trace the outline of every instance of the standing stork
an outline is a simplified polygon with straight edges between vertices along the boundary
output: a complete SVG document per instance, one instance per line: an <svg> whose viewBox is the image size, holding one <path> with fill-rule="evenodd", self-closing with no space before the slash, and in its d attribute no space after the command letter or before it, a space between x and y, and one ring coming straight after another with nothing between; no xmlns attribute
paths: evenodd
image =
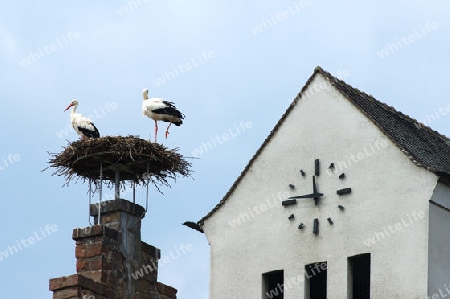
<svg viewBox="0 0 450 299"><path fill-rule="evenodd" d="M98 129L95 126L93 122L89 119L85 117L80 114L76 113L76 110L78 106L78 100L73 100L70 104L64 111L67 111L70 107L74 107L73 108L70 115L71 122L74 129L81 138L83 140L90 138L99 138L100 136Z"/></svg>
<svg viewBox="0 0 450 299"><path fill-rule="evenodd" d="M158 128L157 121L170 122L166 130L165 134L166 140L170 131L168 131L172 123L179 127L183 123L184 115L175 107L173 102L169 102L159 98L148 98L148 90L144 88L143 93L143 99L142 110L143 114L147 116L155 121L155 143L156 143Z"/></svg>

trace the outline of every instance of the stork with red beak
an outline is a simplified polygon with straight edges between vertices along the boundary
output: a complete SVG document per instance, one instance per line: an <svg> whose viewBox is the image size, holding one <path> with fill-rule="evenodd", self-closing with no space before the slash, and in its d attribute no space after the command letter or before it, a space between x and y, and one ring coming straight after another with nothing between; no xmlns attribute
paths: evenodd
<svg viewBox="0 0 450 299"><path fill-rule="evenodd" d="M99 138L100 136L98 129L95 127L93 122L89 119L85 117L80 114L76 113L76 110L78 106L78 100L73 100L70 104L64 111L67 111L71 107L73 107L70 116L71 122L74 129L78 135L80 135L82 140L90 138Z"/></svg>
<svg viewBox="0 0 450 299"><path fill-rule="evenodd" d="M166 140L170 131L168 131L172 123L179 127L183 123L184 115L175 107L173 102L169 102L159 98L148 98L148 90L144 88L143 93L143 99L142 110L143 114L154 120L155 124L155 142L156 144L158 128L157 121L170 122L166 130L165 134Z"/></svg>

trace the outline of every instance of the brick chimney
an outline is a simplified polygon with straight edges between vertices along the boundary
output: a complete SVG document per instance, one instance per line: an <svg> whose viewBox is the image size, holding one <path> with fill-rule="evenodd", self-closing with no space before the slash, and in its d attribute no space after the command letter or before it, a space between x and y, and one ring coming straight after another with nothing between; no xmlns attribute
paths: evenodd
<svg viewBox="0 0 450 299"><path fill-rule="evenodd" d="M72 237L76 242L75 255L77 259L76 268L78 274L50 279L50 289L53 293L53 299L176 299L177 290L157 281L157 267L160 256L160 249L141 241L141 221L145 214L143 207L122 199L102 202L101 213L101 225L96 225L84 228L74 228ZM98 205L92 204L90 208L90 213L96 224L98 217Z"/></svg>

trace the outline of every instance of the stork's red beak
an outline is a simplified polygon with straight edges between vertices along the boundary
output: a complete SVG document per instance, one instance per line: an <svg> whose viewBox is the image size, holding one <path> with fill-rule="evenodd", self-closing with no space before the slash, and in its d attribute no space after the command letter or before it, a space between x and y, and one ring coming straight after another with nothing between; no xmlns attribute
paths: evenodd
<svg viewBox="0 0 450 299"><path fill-rule="evenodd" d="M72 103L63 111L66 111L71 107L73 106L73 103Z"/></svg>

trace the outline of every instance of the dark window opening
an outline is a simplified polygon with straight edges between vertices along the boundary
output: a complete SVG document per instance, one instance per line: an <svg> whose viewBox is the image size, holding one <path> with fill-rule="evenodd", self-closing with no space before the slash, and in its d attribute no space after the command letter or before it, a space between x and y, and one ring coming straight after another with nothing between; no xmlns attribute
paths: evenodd
<svg viewBox="0 0 450 299"><path fill-rule="evenodd" d="M370 270L371 258L370 253L363 254L354 256L348 258L348 291L349 295L348 298L353 299L370 299L370 276L371 268Z"/></svg>
<svg viewBox="0 0 450 299"><path fill-rule="evenodd" d="M263 276L263 294L262 298L265 299L283 299L284 297L283 292L284 294L284 287L283 283L284 279L284 271L282 270L277 270L272 272L264 273Z"/></svg>
<svg viewBox="0 0 450 299"><path fill-rule="evenodd" d="M326 299L327 287L327 262L320 262L311 264L305 266L305 273L306 277L305 282L305 298L310 299Z"/></svg>

